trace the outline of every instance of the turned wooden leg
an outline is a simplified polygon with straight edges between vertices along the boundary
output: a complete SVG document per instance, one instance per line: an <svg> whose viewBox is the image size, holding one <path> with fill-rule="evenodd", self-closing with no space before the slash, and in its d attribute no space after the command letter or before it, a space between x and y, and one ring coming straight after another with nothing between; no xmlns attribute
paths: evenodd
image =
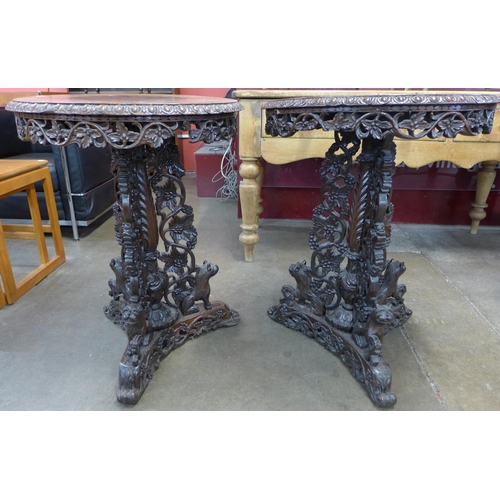
<svg viewBox="0 0 500 500"><path fill-rule="evenodd" d="M257 178L256 177L256 181L258 185L258 191L257 212L257 224L259 221L260 216L263 211L262 201L262 194L261 196L263 180L264 172L264 167L259 163L260 168L260 172Z"/></svg>
<svg viewBox="0 0 500 500"><path fill-rule="evenodd" d="M240 242L244 245L245 257L245 261L252 262L254 245L258 242L259 238L257 233L258 225L258 212L260 193L260 188L257 179L261 171L261 166L257 158L243 160L239 170L242 180L240 184L239 189L242 217L242 223L240 227L243 230L239 237Z"/></svg>
<svg viewBox="0 0 500 500"><path fill-rule="evenodd" d="M486 201L490 193L496 175L495 168L497 161L487 161L482 163L482 165L477 175L477 183L475 201L471 204L473 208L469 211L469 215L472 220L470 231L471 234L477 234L480 222L482 220L486 217L485 207L486 209L488 206Z"/></svg>

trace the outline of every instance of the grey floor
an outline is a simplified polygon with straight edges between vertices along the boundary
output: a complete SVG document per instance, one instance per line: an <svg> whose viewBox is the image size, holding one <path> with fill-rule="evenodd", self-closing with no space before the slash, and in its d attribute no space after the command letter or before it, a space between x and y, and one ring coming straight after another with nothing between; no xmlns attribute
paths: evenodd
<svg viewBox="0 0 500 500"><path fill-rule="evenodd" d="M290 264L309 258L308 238L309 222L262 219L253 263L244 262L236 202L196 197L195 177L187 174L188 202L195 209L195 224L199 232L196 253L198 261L206 259L218 264L221 271L211 280L212 300L223 300L240 313L241 321L237 326L208 333L174 351L164 360L137 406L125 406L116 401L119 362L127 344L125 334L104 316L102 309L108 301L109 258L120 255L114 235L114 220L109 217L83 230L80 241L74 242L69 228L63 228L67 262L13 304L0 310L0 410L330 410L400 411L405 410L500 410L500 228L482 226L477 235L470 235L467 227L395 224L389 256L405 262L407 269L401 281L407 285L406 303L414 315L402 328L390 331L384 340L383 354L392 369L392 389L398 399L394 409L378 410L341 362L315 342L268 319L267 309L279 301L281 285L294 283L287 270ZM28 271L32 241L11 240L8 244L17 274Z"/></svg>

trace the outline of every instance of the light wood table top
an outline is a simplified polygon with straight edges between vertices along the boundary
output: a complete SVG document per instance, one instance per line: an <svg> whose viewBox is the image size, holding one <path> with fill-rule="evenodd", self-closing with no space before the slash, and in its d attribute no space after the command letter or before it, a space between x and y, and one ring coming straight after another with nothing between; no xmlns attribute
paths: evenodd
<svg viewBox="0 0 500 500"><path fill-rule="evenodd" d="M0 180L4 180L15 176L24 173L37 169L48 164L47 160L23 159L0 159Z"/></svg>

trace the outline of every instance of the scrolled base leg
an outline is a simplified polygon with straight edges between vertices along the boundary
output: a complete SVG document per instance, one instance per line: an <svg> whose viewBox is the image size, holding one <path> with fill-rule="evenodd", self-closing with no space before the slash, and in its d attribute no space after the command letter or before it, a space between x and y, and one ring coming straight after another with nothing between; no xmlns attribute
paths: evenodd
<svg viewBox="0 0 500 500"><path fill-rule="evenodd" d="M363 387L372 401L377 407L386 408L394 406L397 400L395 395L390 391L392 380L392 373L390 367L380 354L375 357L370 355L371 350L369 346L362 348L357 345L350 334L342 331L327 323L325 318L314 314L298 304L291 306L283 304L269 308L268 313L271 319L289 328L300 332L308 337L312 338L330 352L339 358Z"/></svg>
<svg viewBox="0 0 500 500"><path fill-rule="evenodd" d="M239 315L236 311L232 310L223 302L213 302L211 309L201 311L197 313L180 317L172 326L166 329L149 333L145 335L137 335L131 339L120 363L119 372L119 388L117 392L117 399L120 403L132 405L137 404L161 362L170 352L184 344L188 340L193 339L203 334L220 328L233 326L239 323Z"/></svg>

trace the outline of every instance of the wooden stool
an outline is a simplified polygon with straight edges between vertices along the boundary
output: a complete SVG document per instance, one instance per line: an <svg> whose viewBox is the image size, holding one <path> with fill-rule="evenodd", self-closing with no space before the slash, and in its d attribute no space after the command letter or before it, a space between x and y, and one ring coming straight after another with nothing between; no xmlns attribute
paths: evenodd
<svg viewBox="0 0 500 500"><path fill-rule="evenodd" d="M0 274L5 290L5 294L0 290L0 308L6 303L11 304L37 284L65 261L65 256L61 233L49 168L45 166L48 162L44 160L0 160L0 199L21 191L26 191L33 225L19 224L0 224ZM36 239L40 261L40 265L19 281L15 281L5 239ZM43 227L35 187L36 181L42 181L49 218L50 225ZM55 257L49 259L44 231L52 233L55 250Z"/></svg>

